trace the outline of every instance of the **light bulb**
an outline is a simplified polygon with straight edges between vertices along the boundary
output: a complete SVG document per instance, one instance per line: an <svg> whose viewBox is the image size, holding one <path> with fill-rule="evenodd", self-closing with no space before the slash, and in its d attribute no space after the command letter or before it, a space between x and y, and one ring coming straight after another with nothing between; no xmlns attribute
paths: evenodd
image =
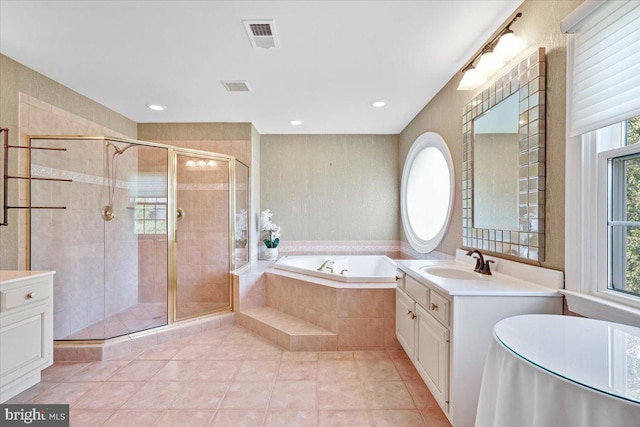
<svg viewBox="0 0 640 427"><path fill-rule="evenodd" d="M196 166L196 162L193 160L187 160L185 164L186 166L191 167Z"/></svg>
<svg viewBox="0 0 640 427"><path fill-rule="evenodd" d="M207 166L211 167L215 167L216 166L216 162L213 160L208 160L207 162Z"/></svg>
<svg viewBox="0 0 640 427"><path fill-rule="evenodd" d="M499 40L494 50L494 54L506 61L512 58L524 49L525 45L524 41L515 35L513 32L509 31L502 35Z"/></svg>
<svg viewBox="0 0 640 427"><path fill-rule="evenodd" d="M458 90L473 90L485 81L484 77L475 69L471 68L465 72L463 77L458 87Z"/></svg>
<svg viewBox="0 0 640 427"><path fill-rule="evenodd" d="M492 52L486 52L481 55L479 62L475 67L477 71L488 76L492 75L494 73L501 68L504 64L501 58Z"/></svg>
<svg viewBox="0 0 640 427"><path fill-rule="evenodd" d="M198 160L197 163L198 166L206 166L206 162L203 160Z"/></svg>

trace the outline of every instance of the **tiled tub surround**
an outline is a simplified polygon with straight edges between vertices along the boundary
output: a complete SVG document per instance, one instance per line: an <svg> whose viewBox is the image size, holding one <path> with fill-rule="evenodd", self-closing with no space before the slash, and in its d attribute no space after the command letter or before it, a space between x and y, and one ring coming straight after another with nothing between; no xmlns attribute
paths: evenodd
<svg viewBox="0 0 640 427"><path fill-rule="evenodd" d="M295 351L348 350L379 350L400 348L395 336L395 283L350 284L315 278L299 274L270 269L270 263L263 263L235 276L237 301L238 323L269 339L286 349Z"/></svg>
<svg viewBox="0 0 640 427"><path fill-rule="evenodd" d="M56 363L42 373L42 382L13 398L9 403L57 403L70 405L70 426L273 426L282 427L349 426L446 427L450 425L403 351L288 352L240 326L225 326L181 338L177 336L161 344L99 362L87 363L74 362Z"/></svg>

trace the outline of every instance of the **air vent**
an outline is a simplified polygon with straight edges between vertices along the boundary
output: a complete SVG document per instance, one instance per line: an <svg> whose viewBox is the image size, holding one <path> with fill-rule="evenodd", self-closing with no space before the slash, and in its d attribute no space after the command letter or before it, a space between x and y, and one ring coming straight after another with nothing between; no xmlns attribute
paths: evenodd
<svg viewBox="0 0 640 427"><path fill-rule="evenodd" d="M243 20L244 26L252 46L255 48L262 48L266 49L279 47L275 26L273 20Z"/></svg>
<svg viewBox="0 0 640 427"><path fill-rule="evenodd" d="M230 80L224 81L220 81L226 89L230 92L249 92L252 90L249 86L247 81L243 80Z"/></svg>

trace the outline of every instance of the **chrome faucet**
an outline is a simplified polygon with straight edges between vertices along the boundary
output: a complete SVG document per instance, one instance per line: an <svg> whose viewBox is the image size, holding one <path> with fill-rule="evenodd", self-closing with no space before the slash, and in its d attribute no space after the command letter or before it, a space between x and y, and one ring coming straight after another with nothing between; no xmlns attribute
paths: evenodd
<svg viewBox="0 0 640 427"><path fill-rule="evenodd" d="M321 272L322 271L326 268L332 273L334 272L332 266L333 268L333 264L335 264L335 261L331 259L326 259L322 264L322 265L316 270ZM332 263L332 265L330 268L327 264Z"/></svg>
<svg viewBox="0 0 640 427"><path fill-rule="evenodd" d="M477 259L476 264L474 271L481 274L490 275L492 274L490 268L490 263L496 263L492 260L485 260L482 254L479 250L471 250L466 253L467 256L471 256L475 254L479 255L473 257Z"/></svg>

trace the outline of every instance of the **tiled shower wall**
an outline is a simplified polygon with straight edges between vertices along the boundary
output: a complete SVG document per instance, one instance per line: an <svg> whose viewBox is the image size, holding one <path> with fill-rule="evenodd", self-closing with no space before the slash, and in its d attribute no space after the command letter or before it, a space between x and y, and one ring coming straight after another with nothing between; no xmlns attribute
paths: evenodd
<svg viewBox="0 0 640 427"><path fill-rule="evenodd" d="M137 265L129 261L137 258L137 241L133 235L132 215L125 209L128 202L127 189L131 184L120 178L116 192L117 220L105 224L100 215L100 209L105 202L103 191L103 144L97 141L37 141L33 145L67 147L67 152L35 150L32 154L32 170L34 175L70 178L75 182L36 182L32 183L33 205L66 206L66 210L32 210L31 268L35 270L55 270L54 303L54 338L63 338L137 302ZM24 145L26 135L52 134L119 135L115 132L24 94L20 94L20 141ZM137 170L137 158L133 149L119 158L119 176L124 178ZM20 204L26 204L26 186L20 188Z"/></svg>

